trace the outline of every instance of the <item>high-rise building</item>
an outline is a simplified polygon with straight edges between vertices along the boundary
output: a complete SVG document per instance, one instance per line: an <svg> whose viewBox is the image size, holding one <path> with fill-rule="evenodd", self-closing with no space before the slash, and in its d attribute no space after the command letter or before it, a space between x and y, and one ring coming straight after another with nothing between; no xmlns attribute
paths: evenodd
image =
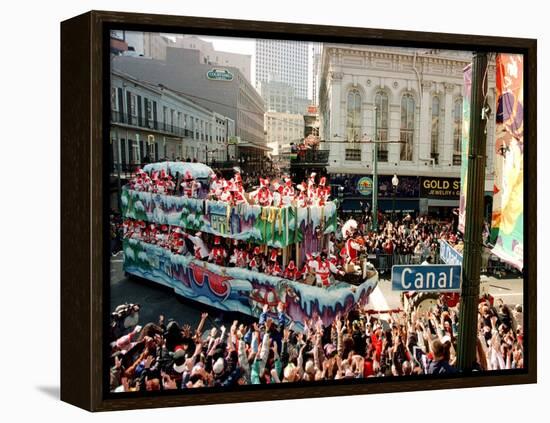
<svg viewBox="0 0 550 423"><path fill-rule="evenodd" d="M308 43L282 40L257 39L255 49L255 86L258 88L262 83L274 78L282 82L289 84L294 90L294 95L299 98L307 98L308 90Z"/></svg>
<svg viewBox="0 0 550 423"><path fill-rule="evenodd" d="M319 67L321 56L321 51L322 43L312 43L312 102L314 105L318 105L318 75Z"/></svg>
<svg viewBox="0 0 550 423"><path fill-rule="evenodd" d="M299 98L294 95L294 88L287 83L271 80L260 83L259 91L265 103L265 110L267 111L284 113L301 114L306 113L309 104L309 100L305 98Z"/></svg>

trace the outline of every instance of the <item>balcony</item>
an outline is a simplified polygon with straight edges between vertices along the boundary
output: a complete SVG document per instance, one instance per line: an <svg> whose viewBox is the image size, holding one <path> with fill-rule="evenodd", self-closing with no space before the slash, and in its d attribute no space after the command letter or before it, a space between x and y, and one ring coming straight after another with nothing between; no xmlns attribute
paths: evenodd
<svg viewBox="0 0 550 423"><path fill-rule="evenodd" d="M299 165L297 166L306 165L328 165L329 155L329 150L301 150L297 152L295 157L291 157L290 161L292 165Z"/></svg>
<svg viewBox="0 0 550 423"><path fill-rule="evenodd" d="M111 110L111 124L116 123L124 124L138 128L142 128L151 130L165 132L180 137L192 137L193 135L192 131L178 126L169 124L155 120L147 119L144 117L139 118L136 116Z"/></svg>

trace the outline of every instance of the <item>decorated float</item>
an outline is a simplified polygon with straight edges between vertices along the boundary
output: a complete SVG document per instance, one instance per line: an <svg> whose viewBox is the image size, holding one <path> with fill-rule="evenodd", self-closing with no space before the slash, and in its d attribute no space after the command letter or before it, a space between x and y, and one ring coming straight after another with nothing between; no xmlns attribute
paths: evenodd
<svg viewBox="0 0 550 423"><path fill-rule="evenodd" d="M177 189L169 194L134 189L130 184L123 187L121 200L123 217L145 226L151 224L164 226L170 232L229 239L244 246L249 250L277 249L282 266L286 266L292 261L299 268L315 253L327 248L331 234L337 230L337 207L333 201L301 208L296 202L278 207L254 205L249 200L236 204L212 199L209 195L209 186L215 174L208 166L198 163L165 162L146 165L142 171L149 175L160 172L171 176L177 185L183 179L183 175L192 175L195 191L192 198ZM363 263L353 271L334 275L329 286L318 286L306 283L303 278L296 280L264 273L235 265L221 265L201 259L190 253L182 254L169 248L134 237L126 230L123 242L124 270L129 274L167 286L183 297L226 311L239 312L258 317L266 304L270 313L276 314L277 305L283 302L286 315L299 329L306 320L316 315L320 316L325 324L330 324L338 313L346 313L357 304L365 304L378 281L378 272L367 263Z"/></svg>

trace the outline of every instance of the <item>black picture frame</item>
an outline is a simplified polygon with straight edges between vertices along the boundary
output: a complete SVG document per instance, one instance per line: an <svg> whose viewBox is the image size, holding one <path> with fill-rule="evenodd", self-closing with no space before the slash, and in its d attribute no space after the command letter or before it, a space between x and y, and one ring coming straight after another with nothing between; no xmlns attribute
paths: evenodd
<svg viewBox="0 0 550 423"><path fill-rule="evenodd" d="M536 195L537 41L529 39L313 25L99 11L92 11L61 22L61 400L91 411L96 411L301 398L517 384L535 383L537 374L536 303ZM522 370L496 371L489 374L446 377L413 377L355 382L293 384L268 387L247 386L237 390L214 389L205 391L149 396L119 395L113 398L105 388L106 365L104 355L109 280L107 223L108 219L108 174L105 169L108 157L105 141L108 137L109 121L109 33L111 29L203 34L213 36L224 36L334 42L407 47L421 47L515 53L524 54L525 96L525 138L525 253L524 284L526 368Z"/></svg>

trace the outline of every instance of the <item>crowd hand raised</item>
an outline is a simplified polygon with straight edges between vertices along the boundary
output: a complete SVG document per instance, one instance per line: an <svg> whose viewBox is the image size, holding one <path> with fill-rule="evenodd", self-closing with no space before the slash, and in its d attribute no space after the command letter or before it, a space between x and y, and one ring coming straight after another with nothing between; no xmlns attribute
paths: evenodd
<svg viewBox="0 0 550 423"><path fill-rule="evenodd" d="M182 333L185 338L190 338L191 336L191 332L192 330L190 325L189 324L185 324L182 328Z"/></svg>

